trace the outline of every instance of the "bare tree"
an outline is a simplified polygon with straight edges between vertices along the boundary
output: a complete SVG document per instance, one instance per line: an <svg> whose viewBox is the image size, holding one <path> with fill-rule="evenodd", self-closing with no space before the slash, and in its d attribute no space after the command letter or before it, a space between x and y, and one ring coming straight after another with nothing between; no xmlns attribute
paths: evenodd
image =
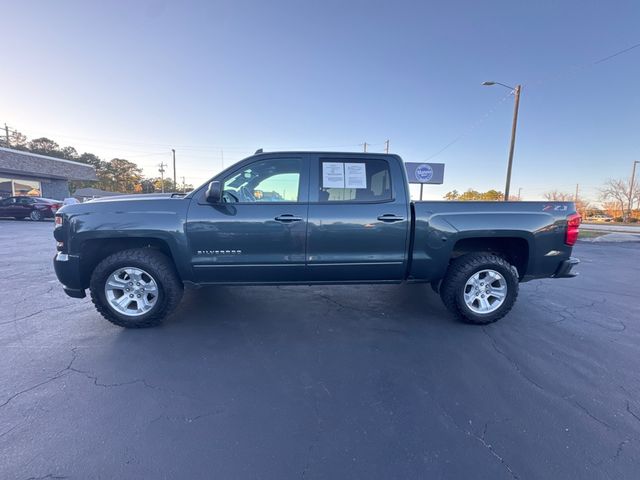
<svg viewBox="0 0 640 480"><path fill-rule="evenodd" d="M544 193L543 195L546 200L553 201L574 201L574 195L569 193L563 192L556 190L552 190Z"/></svg>
<svg viewBox="0 0 640 480"><path fill-rule="evenodd" d="M630 182L622 179L609 179L600 190L600 196L601 200L606 201L615 202L623 214L626 222L630 216L636 202L636 201L640 201L639 197L640 195L637 185L634 185L632 191ZM629 208L627 211L627 205Z"/></svg>

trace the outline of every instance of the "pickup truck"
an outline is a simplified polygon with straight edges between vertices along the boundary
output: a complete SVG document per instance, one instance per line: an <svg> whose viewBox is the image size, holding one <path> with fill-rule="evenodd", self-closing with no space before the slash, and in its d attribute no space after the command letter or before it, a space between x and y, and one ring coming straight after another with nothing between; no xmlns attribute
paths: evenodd
<svg viewBox="0 0 640 480"><path fill-rule="evenodd" d="M277 152L256 154L233 165L188 194L125 195L65 206L56 213L54 236L58 243L54 264L56 274L69 297L83 298L88 287L97 310L109 321L123 327L135 328L157 325L178 306L185 286L224 285L340 284L421 282L430 284L453 314L468 323L485 324L498 320L509 312L517 298L519 283L542 277L560 278L576 276L571 269L580 262L570 254L578 236L580 218L572 202L485 202L411 201L404 163L398 155L365 153Z"/></svg>

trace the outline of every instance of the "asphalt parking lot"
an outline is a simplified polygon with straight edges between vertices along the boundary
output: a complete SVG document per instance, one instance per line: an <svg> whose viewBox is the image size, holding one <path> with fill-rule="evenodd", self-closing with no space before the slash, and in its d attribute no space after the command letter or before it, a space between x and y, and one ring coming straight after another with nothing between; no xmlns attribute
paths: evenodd
<svg viewBox="0 0 640 480"><path fill-rule="evenodd" d="M120 329L101 319L89 301L65 297L52 271L53 224L0 220L0 479L59 478L189 478L250 479L422 478L555 479L637 478L640 467L640 311L639 295L640 243L579 244L574 252L583 262L577 279L535 281L521 286L520 298L510 316L487 328L459 324L447 314L436 295L426 286L218 287L186 292L181 309L161 328L136 331Z"/></svg>

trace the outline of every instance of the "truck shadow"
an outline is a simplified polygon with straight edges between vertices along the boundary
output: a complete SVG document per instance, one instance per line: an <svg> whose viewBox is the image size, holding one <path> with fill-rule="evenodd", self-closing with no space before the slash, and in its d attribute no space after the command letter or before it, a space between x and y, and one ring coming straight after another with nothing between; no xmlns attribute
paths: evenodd
<svg viewBox="0 0 640 480"><path fill-rule="evenodd" d="M262 324L279 325L283 328L292 323L305 323L346 326L356 325L360 328L409 328L427 323L436 324L458 323L443 307L437 294L427 284L416 285L361 285L323 286L205 287L194 290L187 290L178 311L167 320L167 326L173 325L208 326L217 322L241 322L247 326L258 323Z"/></svg>

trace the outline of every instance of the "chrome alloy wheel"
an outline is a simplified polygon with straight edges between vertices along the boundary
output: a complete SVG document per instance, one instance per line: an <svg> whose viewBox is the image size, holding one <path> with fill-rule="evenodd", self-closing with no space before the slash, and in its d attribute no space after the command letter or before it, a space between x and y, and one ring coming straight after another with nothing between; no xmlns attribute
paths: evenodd
<svg viewBox="0 0 640 480"><path fill-rule="evenodd" d="M499 308L505 301L507 294L507 283L505 279L499 272L489 269L485 269L475 273L467 280L464 290L464 300L469 309L475 313L480 314L488 314L493 312Z"/></svg>
<svg viewBox="0 0 640 480"><path fill-rule="evenodd" d="M110 307L115 311L120 314L133 317L142 315L148 312L158 301L159 290L156 282L152 276L147 272L141 269L134 267L125 267L115 270L107 279L105 285L105 296Z"/></svg>

